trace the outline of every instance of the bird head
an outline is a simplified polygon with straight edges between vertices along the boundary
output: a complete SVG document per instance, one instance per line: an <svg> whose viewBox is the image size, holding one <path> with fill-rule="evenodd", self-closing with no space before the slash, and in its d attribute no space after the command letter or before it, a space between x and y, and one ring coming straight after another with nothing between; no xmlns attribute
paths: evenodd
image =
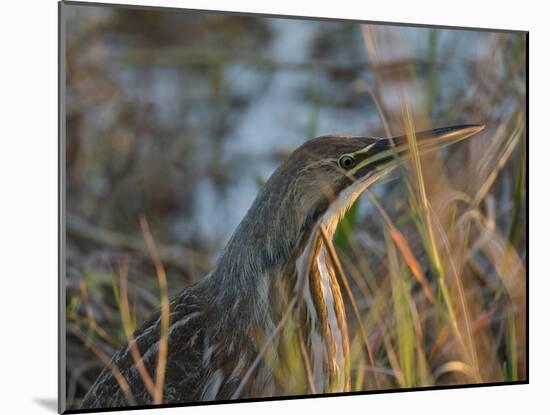
<svg viewBox="0 0 550 415"><path fill-rule="evenodd" d="M272 176L266 184L266 191L285 205L286 216L285 223L303 226L303 221L316 221L331 208L330 217L332 222L336 222L358 195L380 177L411 155L411 141L408 135L387 138L377 138L361 136L324 136L310 140L294 151ZM459 125L414 133L418 153L423 154L463 140L483 130L484 125ZM277 209L274 203L272 208Z"/></svg>

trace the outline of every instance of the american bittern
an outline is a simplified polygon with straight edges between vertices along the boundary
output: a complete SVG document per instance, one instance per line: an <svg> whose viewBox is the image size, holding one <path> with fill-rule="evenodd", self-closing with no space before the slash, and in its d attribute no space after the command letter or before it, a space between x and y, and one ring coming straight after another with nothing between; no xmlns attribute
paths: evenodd
<svg viewBox="0 0 550 415"><path fill-rule="evenodd" d="M280 369L284 364L279 358L285 341L281 324L289 313L293 314L294 328L308 358L310 392L346 391L350 389L349 344L345 311L334 263L327 246L341 217L362 191L397 164L400 157L409 155L407 136L381 139L356 136L325 136L308 141L292 153L267 181L231 238L213 270L204 278L180 292L170 303L170 325L168 331L168 355L162 402L167 403L281 395L288 393ZM126 380L130 390L125 392L113 372L113 367L104 369L81 404L81 408L119 407L134 403L143 405L153 403L128 344L113 357L112 364ZM134 333L134 338L145 368L154 378L159 344L161 318L159 312ZM426 152L471 136L484 128L478 125L462 125L415 133L419 152Z"/></svg>

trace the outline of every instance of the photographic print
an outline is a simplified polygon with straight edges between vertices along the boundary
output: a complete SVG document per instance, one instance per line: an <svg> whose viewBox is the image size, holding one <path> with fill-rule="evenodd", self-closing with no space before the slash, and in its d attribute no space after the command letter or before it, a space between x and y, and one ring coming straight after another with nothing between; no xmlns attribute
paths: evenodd
<svg viewBox="0 0 550 415"><path fill-rule="evenodd" d="M60 412L81 412L256 400L527 383L527 69L528 33L498 29L465 28L71 2L60 2L60 398Z"/></svg>

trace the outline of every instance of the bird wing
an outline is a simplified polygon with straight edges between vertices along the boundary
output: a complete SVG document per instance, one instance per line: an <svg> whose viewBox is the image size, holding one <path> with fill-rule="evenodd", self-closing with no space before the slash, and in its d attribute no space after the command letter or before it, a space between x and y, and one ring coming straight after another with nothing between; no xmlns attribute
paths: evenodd
<svg viewBox="0 0 550 415"><path fill-rule="evenodd" d="M179 293L170 304L170 323L168 333L168 352L163 397L163 403L200 400L197 380L201 377L201 362L203 358L207 308L195 287L191 286ZM137 364L141 362L153 381L155 381L158 361L158 353L161 330L161 314L158 310L153 316L133 333L133 347L128 343L113 356L110 367L105 367L88 392L80 405L82 409L93 408L122 407L134 404L142 405L153 404L153 399L146 386ZM113 371L114 366L129 385L129 393L125 392ZM138 349L141 359L136 360L131 348Z"/></svg>

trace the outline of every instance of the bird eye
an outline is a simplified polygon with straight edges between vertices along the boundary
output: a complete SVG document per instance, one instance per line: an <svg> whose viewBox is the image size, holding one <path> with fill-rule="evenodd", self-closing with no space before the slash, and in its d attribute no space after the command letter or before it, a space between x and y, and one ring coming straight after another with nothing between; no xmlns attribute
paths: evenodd
<svg viewBox="0 0 550 415"><path fill-rule="evenodd" d="M341 168L346 169L348 169L352 167L355 161L355 159L350 155L342 155L338 160L338 164Z"/></svg>

